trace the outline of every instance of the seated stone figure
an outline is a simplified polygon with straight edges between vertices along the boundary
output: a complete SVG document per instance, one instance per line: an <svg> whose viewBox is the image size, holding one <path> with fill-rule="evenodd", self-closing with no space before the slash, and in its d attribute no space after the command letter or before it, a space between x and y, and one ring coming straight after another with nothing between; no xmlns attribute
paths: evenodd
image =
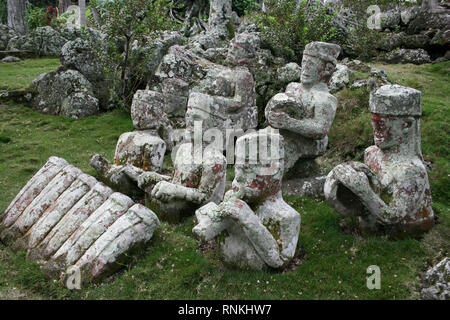
<svg viewBox="0 0 450 320"><path fill-rule="evenodd" d="M432 201L427 172L421 153L420 135L421 91L396 85L386 85L371 93L370 102L370 108L374 133L375 146L368 147L365 152L365 164L356 162L345 163L337 166L328 175L324 189L325 195L330 205L338 211L341 215L358 217L361 229L371 232L383 232L393 237L414 236L419 236L433 227L434 221L434 216L432 208Z"/></svg>
<svg viewBox="0 0 450 320"><path fill-rule="evenodd" d="M218 128L222 130L225 135L225 129L240 129L245 130L257 127L257 112L255 87L255 83L252 75L246 67L236 67L232 69L224 67L218 67L209 70L205 78L197 86L193 88L189 96L188 106L199 105L200 108L206 108L211 109L216 108L220 109L224 116L222 121L218 124Z"/></svg>
<svg viewBox="0 0 450 320"><path fill-rule="evenodd" d="M174 150L175 155L174 162L174 174L170 183L164 179L154 184L159 177L155 178L153 173L145 173L139 177L139 187L147 190L147 198L151 207L157 212L161 219L171 222L179 222L181 218L193 214L196 209L205 203L212 202L220 203L223 198L225 187L227 162L223 154L223 145L214 143L207 146L201 137L197 140L195 129L207 130L216 126L218 122L222 122L224 117L219 110L200 109L197 105L189 106L186 115L186 126L185 134L189 142L182 143L179 147Z"/></svg>
<svg viewBox="0 0 450 320"><path fill-rule="evenodd" d="M341 50L338 45L320 42L312 42L307 45L303 54L301 83L290 83L287 87L286 92L275 95L269 102L265 110L265 115L271 127L279 129L284 138L285 144L285 171L289 170L299 161L299 169L308 163L307 159L313 159L323 154L326 150L328 139L327 135L334 119L337 106L337 99L329 93L327 85L335 69L337 58Z"/></svg>
<svg viewBox="0 0 450 320"><path fill-rule="evenodd" d="M248 134L237 139L237 158L235 168L235 177L232 184L233 189L227 192L223 201L220 205L209 203L196 211L197 223L192 232L201 239L207 241L214 239L218 239L221 254L225 264L242 269L252 269L259 270L269 268L280 268L287 265L295 255L299 235L301 218L299 213L287 204L282 198L281 185L283 174L283 164L284 152L282 144L282 136L270 129ZM258 146L260 159L257 164L252 163L251 149ZM277 152L273 152L263 160L264 150L268 150L269 146L276 145Z"/></svg>

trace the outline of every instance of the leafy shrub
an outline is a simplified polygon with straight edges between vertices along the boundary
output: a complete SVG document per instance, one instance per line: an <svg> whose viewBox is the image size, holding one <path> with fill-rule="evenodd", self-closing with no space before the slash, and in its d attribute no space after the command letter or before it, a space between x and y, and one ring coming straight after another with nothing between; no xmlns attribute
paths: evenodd
<svg viewBox="0 0 450 320"><path fill-rule="evenodd" d="M7 0L0 0L0 23L2 24L6 24L7 22Z"/></svg>
<svg viewBox="0 0 450 320"><path fill-rule="evenodd" d="M146 61L141 61L139 56L134 54L134 50L131 50L131 44L137 42L140 46L144 46L150 41L158 36L160 31L174 29L174 23L169 17L168 12L171 2L167 0L117 0L113 1L95 0L91 0L91 8L95 10L102 24L101 29L106 35L106 43L102 45L94 45L93 47L98 49L96 53L101 63L105 66L105 70L115 82L114 88L112 92L117 99L117 103L127 109L135 92L142 83L143 77L143 66Z"/></svg>
<svg viewBox="0 0 450 320"><path fill-rule="evenodd" d="M48 18L46 10L42 8L35 6L30 3L26 3L26 8L27 12L26 13L25 20L29 30L31 30L44 26L48 24Z"/></svg>
<svg viewBox="0 0 450 320"><path fill-rule="evenodd" d="M252 11L260 8L260 6L256 1L252 0L232 0L232 9L240 16L242 16Z"/></svg>
<svg viewBox="0 0 450 320"><path fill-rule="evenodd" d="M328 11L326 7L321 6L319 2L302 0L266 0L266 12L256 12L251 16L262 32L262 37L276 54L282 56L290 61L300 62L304 48L309 42L318 41L341 43L340 35L333 23L336 13Z"/></svg>

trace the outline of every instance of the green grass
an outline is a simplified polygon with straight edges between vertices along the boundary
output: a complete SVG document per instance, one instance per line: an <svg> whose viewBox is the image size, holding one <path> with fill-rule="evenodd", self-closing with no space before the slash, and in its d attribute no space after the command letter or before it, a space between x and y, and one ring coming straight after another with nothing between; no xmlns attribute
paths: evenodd
<svg viewBox="0 0 450 320"><path fill-rule="evenodd" d="M23 253L15 253L0 244L0 298L57 299L398 299L417 298L420 287L419 278L422 272L449 252L450 226L450 213L446 192L448 165L447 152L443 146L448 145L448 99L445 94L446 74L434 66L382 66L392 78L404 84L415 81L422 86L424 106L422 133L425 158L433 161L434 167L430 174L434 202L433 206L440 223L420 241L411 239L391 241L383 237L364 238L342 230L340 217L325 202L307 198L287 197L287 201L302 214L302 223L299 241L299 262L291 265L286 272L243 272L224 268L214 251L202 252L191 231L194 225L193 218L177 226L162 224L147 247L142 248L122 270L99 285L93 285L80 291L70 291L59 284L45 279L35 263L27 261ZM134 129L129 115L118 110L81 120L42 115L20 105L12 105L8 108L0 108L0 213L4 210L21 188L51 155L61 156L87 173L94 174L94 170L89 166L89 157L99 152L111 160L119 134ZM328 155L330 162L350 158L372 143L370 130L360 129L361 125L371 127L364 109L366 92L344 92L340 94L340 101L348 106L340 108L330 138L331 143L336 137L345 138L355 146L336 147L336 141ZM366 270L369 265L378 265L381 269L381 290L369 290L366 286ZM362 130L361 139L354 139L352 135ZM227 174L230 179L234 173L228 170Z"/></svg>
<svg viewBox="0 0 450 320"><path fill-rule="evenodd" d="M19 62L9 63L0 63L0 90L26 89L37 76L55 69L61 64L58 58L44 58L42 59L25 59Z"/></svg>

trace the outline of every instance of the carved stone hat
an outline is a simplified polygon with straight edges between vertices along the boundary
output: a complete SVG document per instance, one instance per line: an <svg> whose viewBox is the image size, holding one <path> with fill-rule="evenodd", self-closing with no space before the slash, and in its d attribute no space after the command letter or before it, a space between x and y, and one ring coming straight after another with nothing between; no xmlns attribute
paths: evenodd
<svg viewBox="0 0 450 320"><path fill-rule="evenodd" d="M385 85L376 90L371 93L369 103L369 112L377 114L395 116L421 116L422 113L421 108L421 92L415 89L398 85Z"/></svg>
<svg viewBox="0 0 450 320"><path fill-rule="evenodd" d="M335 44L322 42L312 42L307 44L304 50L303 54L321 59L327 62L332 62L335 66L337 63L337 58L340 54L341 48L340 46Z"/></svg>

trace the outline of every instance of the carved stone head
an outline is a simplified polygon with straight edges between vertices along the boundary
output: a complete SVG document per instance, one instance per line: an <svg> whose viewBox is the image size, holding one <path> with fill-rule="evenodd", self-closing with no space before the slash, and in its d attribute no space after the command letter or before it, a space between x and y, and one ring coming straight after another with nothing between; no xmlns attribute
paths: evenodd
<svg viewBox="0 0 450 320"><path fill-rule="evenodd" d="M216 104L212 96L202 93L192 92L189 96L188 104L187 109L185 116L186 125L186 129L189 134L193 134L194 130L194 126L196 121L202 121L202 128L203 132L211 128L216 128L220 130L224 127L224 124L227 120L225 113L224 107L217 103Z"/></svg>
<svg viewBox="0 0 450 320"><path fill-rule="evenodd" d="M305 48L303 53L302 68L301 81L304 85L311 86L320 82L328 84L329 81L335 69L338 60L336 60L340 53L341 49L339 45L322 42L310 42Z"/></svg>
<svg viewBox="0 0 450 320"><path fill-rule="evenodd" d="M375 144L381 149L387 150L397 146L406 146L403 149L420 154L420 128L419 119L421 115L421 92L412 88L409 88L398 85L386 85L371 93L370 100L370 111L372 114L372 120Z"/></svg>
<svg viewBox="0 0 450 320"><path fill-rule="evenodd" d="M239 193L241 199L250 203L260 203L269 197L277 194L281 189L281 185L284 169L284 149L282 136L278 134L277 130L269 128L262 130L247 134L237 139L236 144L236 153L235 176L232 186L234 191Z"/></svg>

